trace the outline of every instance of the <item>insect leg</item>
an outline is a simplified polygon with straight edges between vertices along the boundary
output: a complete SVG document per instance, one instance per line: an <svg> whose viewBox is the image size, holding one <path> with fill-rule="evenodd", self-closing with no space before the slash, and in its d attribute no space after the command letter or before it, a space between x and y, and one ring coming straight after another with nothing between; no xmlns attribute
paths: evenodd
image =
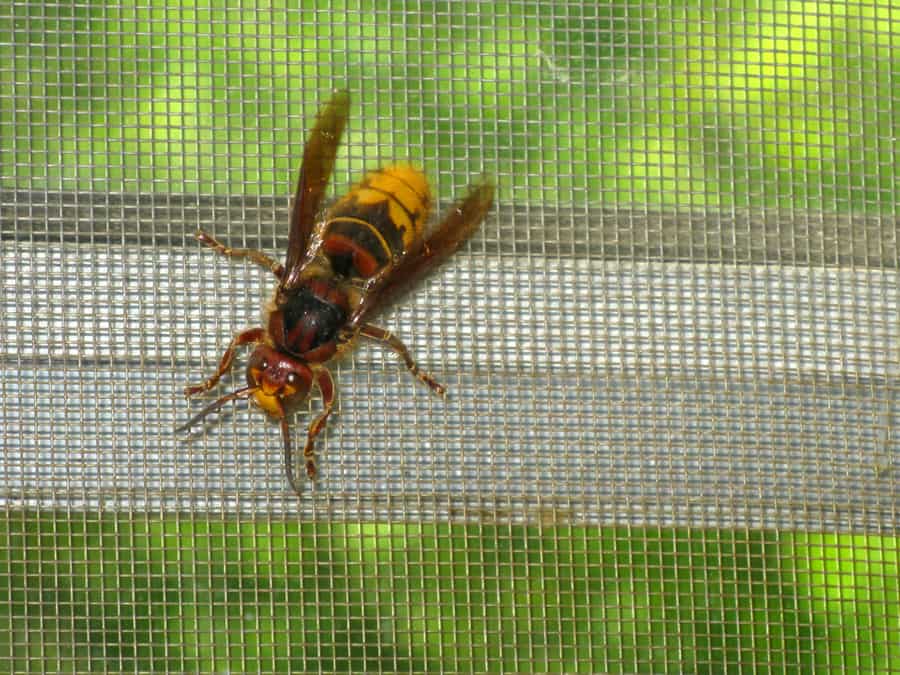
<svg viewBox="0 0 900 675"><path fill-rule="evenodd" d="M213 388L218 382L222 375L228 372L232 366L237 348L246 344L259 342L265 336L265 329L260 327L247 330L240 333L234 337L221 359L216 373L199 385L191 386L186 387L184 391L186 397L207 391Z"/></svg>
<svg viewBox="0 0 900 675"><path fill-rule="evenodd" d="M316 382L323 399L324 411L309 425L307 442L304 449L304 456L307 474L310 479L315 479L317 474L314 449L314 442L316 437L322 430L333 409L335 397L335 387L330 371L323 367L316 372Z"/></svg>
<svg viewBox="0 0 900 675"><path fill-rule="evenodd" d="M262 252L254 249L237 249L226 246L207 233L200 229L195 236L200 242L221 254L229 257L238 258L248 258L253 262L269 270L277 277L281 279L284 273L284 267L280 264Z"/></svg>
<svg viewBox="0 0 900 675"><path fill-rule="evenodd" d="M281 416L281 426L284 443L284 459L286 476L289 483L294 492L299 496L301 492L295 480L293 466L293 453L290 428L288 420L286 416Z"/></svg>
<svg viewBox="0 0 900 675"><path fill-rule="evenodd" d="M360 334L368 338L381 343L396 352L404 362L408 370L417 378L428 386L437 394L443 397L446 392L446 388L420 369L411 356L406 346L390 332L386 330L371 324L363 324L360 329Z"/></svg>

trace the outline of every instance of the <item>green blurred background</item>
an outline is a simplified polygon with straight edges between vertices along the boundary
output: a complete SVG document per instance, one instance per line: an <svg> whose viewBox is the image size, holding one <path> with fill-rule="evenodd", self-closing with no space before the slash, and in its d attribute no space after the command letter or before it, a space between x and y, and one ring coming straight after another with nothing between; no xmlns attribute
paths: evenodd
<svg viewBox="0 0 900 675"><path fill-rule="evenodd" d="M295 165L305 130L286 127L288 115L311 116L321 95L336 86L350 86L357 104L383 122L346 139L351 148L373 143L418 148L443 195L454 185L452 172L502 165L505 201L736 207L773 207L895 213L897 197L897 51L900 46L898 7L878 2L703 2L658 6L645 3L405 2L347 4L338 0L290 10L277 3L246 3L133 8L97 2L82 5L16 4L3 21L2 60L3 120L2 165L29 168L3 174L3 184L89 190L280 194Z"/></svg>
<svg viewBox="0 0 900 675"><path fill-rule="evenodd" d="M501 203L522 205L800 210L873 215L896 215L900 7L876 2L617 3L439 2L346 3L336 0L293 10L272 2L125 7L105 3L8 5L0 11L0 189L216 195L287 195L309 119L331 87L350 86L356 105L378 124L351 126L337 169L340 185L376 156L415 149L444 196L484 169L498 176ZM9 509L0 520L0 672L172 672L405 671L633 672L814 671L900 672L900 595L896 537L774 531L421 523L353 523Z"/></svg>
<svg viewBox="0 0 900 675"><path fill-rule="evenodd" d="M746 667L759 672L890 672L898 667L898 541L889 537L652 528L539 527L256 522L67 514L7 513L0 534L2 560L0 666L6 672L438 672L442 671L585 672L718 672Z"/></svg>

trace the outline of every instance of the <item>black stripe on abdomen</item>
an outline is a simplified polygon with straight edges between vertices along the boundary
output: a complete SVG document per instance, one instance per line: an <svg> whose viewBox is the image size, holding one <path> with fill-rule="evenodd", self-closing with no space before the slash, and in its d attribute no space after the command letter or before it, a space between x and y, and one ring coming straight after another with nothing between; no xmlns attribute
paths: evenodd
<svg viewBox="0 0 900 675"><path fill-rule="evenodd" d="M329 214L330 221L325 234L326 238L330 232L339 233L356 242L377 258L386 262L394 255L401 253L404 249L403 230L390 219L388 200L372 204L359 204L351 196L337 204Z"/></svg>

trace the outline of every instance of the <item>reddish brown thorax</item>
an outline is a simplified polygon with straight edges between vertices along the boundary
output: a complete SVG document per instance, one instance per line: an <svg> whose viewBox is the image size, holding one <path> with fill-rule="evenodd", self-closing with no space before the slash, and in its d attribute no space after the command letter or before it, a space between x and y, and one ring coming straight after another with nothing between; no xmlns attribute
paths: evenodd
<svg viewBox="0 0 900 675"><path fill-rule="evenodd" d="M302 357L305 362L324 362L335 354L340 330L345 324L350 312L348 296L335 279L315 276L306 279L295 289L281 298L278 307L269 314L268 332L277 347L286 352Z"/></svg>

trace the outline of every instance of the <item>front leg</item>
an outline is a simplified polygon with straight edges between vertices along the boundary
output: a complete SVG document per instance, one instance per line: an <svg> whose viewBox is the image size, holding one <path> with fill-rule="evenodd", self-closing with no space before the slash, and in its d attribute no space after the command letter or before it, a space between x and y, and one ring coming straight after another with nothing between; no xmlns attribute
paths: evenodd
<svg viewBox="0 0 900 675"><path fill-rule="evenodd" d="M363 324L360 330L360 335L382 343L397 353L401 358L409 371L441 397L445 396L446 388L420 369L411 356L406 346L390 332L386 330L371 324Z"/></svg>
<svg viewBox="0 0 900 675"><path fill-rule="evenodd" d="M317 471L314 446L316 436L322 431L328 418L332 412L335 398L335 392L334 381L328 368L322 367L316 373L316 382L323 400L324 410L309 426L307 442L304 449L304 456L306 471L309 478L313 480L317 477Z"/></svg>
<svg viewBox="0 0 900 675"><path fill-rule="evenodd" d="M217 371L203 383L199 385L191 386L186 387L184 391L186 398L199 393L205 392L213 388L218 382L222 375L229 371L233 363L237 348L246 344L259 342L265 337L265 329L260 327L247 330L234 337L221 359Z"/></svg>
<svg viewBox="0 0 900 675"><path fill-rule="evenodd" d="M226 246L204 231L200 229L194 236L202 243L223 255L236 258L248 258L253 262L267 269L280 279L284 276L284 267L280 264L262 252L254 249L237 249Z"/></svg>
<svg viewBox="0 0 900 675"><path fill-rule="evenodd" d="M315 374L316 382L323 399L324 411L309 425L307 442L304 448L304 457L307 476L313 480L318 476L315 461L314 443L316 437L322 430L333 409L335 397L335 389L332 377L327 368L321 367ZM300 495L301 493L294 476L293 459L293 454L290 429L286 415L282 414L281 425L284 443L284 462L287 479L294 492Z"/></svg>

